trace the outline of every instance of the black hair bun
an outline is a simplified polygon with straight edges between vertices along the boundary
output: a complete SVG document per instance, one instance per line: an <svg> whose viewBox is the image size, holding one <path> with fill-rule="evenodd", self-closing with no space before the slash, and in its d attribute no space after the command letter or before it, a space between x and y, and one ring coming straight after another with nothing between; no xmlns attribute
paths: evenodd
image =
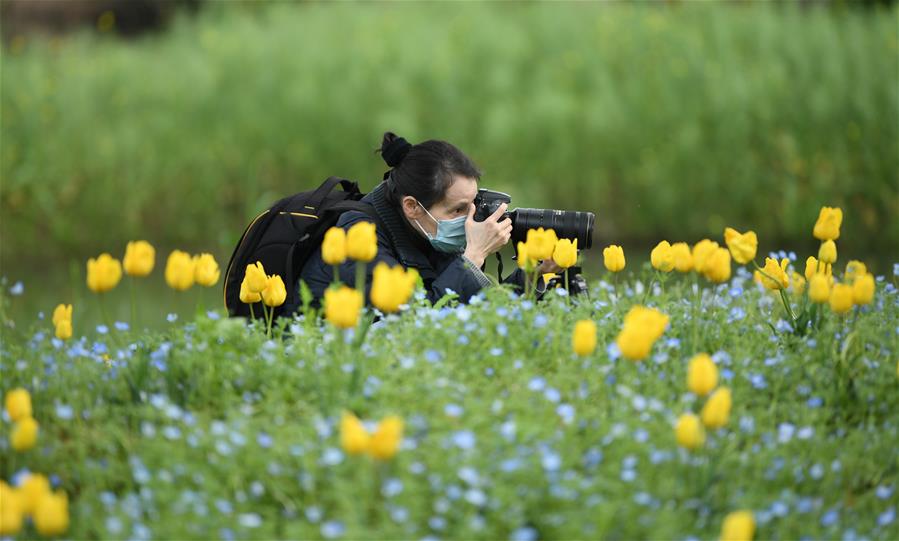
<svg viewBox="0 0 899 541"><path fill-rule="evenodd" d="M404 137L395 136L390 138L385 137L385 141L381 151L382 157L389 167L397 167L408 153L412 146Z"/></svg>

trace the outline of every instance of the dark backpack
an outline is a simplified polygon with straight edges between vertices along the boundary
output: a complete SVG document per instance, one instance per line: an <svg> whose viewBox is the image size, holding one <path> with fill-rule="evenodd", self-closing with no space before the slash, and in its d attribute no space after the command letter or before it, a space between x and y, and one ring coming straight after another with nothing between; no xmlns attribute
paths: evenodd
<svg viewBox="0 0 899 541"><path fill-rule="evenodd" d="M350 210L357 210L367 213L380 229L381 223L372 206L358 201L364 196L356 182L336 177L329 177L314 191L301 192L277 201L268 209L257 216L245 230L230 259L224 279L224 303L229 315L233 317L250 317L250 306L240 301L240 289L247 265L260 261L268 275L279 274L286 286L287 295L284 305L275 308L274 317L293 314L302 304L297 290L299 276L306 261L320 245L326 231L336 223L341 213ZM262 316L261 303L254 306L254 314L257 318ZM338 184L343 190L335 190Z"/></svg>

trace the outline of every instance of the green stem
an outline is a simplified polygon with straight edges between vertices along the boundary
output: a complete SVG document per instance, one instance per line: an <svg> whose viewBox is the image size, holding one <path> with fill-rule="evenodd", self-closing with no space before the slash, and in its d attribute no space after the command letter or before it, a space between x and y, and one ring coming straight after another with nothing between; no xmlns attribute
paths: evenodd
<svg viewBox="0 0 899 541"><path fill-rule="evenodd" d="M361 261L357 261L356 265L355 288L359 291L364 295L365 293L366 263Z"/></svg>
<svg viewBox="0 0 899 541"><path fill-rule="evenodd" d="M255 320L255 316L253 307L255 303L249 303L249 307L251 315L251 319L254 320Z"/></svg>
<svg viewBox="0 0 899 541"><path fill-rule="evenodd" d="M340 284L339 267L338 265L334 265L332 266L333 270L333 283L336 284Z"/></svg>
<svg viewBox="0 0 899 541"><path fill-rule="evenodd" d="M132 328L137 329L136 314L136 308L135 285L135 280L134 276L129 276L130 289L131 311L131 322Z"/></svg>
<svg viewBox="0 0 899 541"><path fill-rule="evenodd" d="M269 307L268 311L265 309L265 305L263 305L264 312L267 312L267 328L266 333L267 337L271 338L271 328L273 317L274 307Z"/></svg>

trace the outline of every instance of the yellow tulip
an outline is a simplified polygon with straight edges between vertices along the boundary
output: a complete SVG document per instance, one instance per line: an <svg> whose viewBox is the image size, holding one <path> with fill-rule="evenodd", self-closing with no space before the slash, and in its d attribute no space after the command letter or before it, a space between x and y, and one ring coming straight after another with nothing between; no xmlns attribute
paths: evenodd
<svg viewBox="0 0 899 541"><path fill-rule="evenodd" d="M865 263L855 260L850 260L847 264L845 269L844 278L847 283L852 283L856 277L864 275L868 273Z"/></svg>
<svg viewBox="0 0 899 541"><path fill-rule="evenodd" d="M669 241L663 240L656 245L651 252L651 263L654 269L664 272L669 272L673 270L675 262Z"/></svg>
<svg viewBox="0 0 899 541"><path fill-rule="evenodd" d="M32 417L27 417L16 422L13 428L10 438L10 442L13 449L19 452L23 452L32 449L36 443L39 429L38 424Z"/></svg>
<svg viewBox="0 0 899 541"><path fill-rule="evenodd" d="M359 318L360 312L363 305L363 297L360 292L344 285L337 289L331 288L326 289L324 296L324 301L325 315L326 319L338 328L352 328L357 326Z"/></svg>
<svg viewBox="0 0 899 541"><path fill-rule="evenodd" d="M625 317L623 327L616 339L616 343L623 357L635 361L644 359L649 353L653 344L664 332L669 320L668 316L654 309L640 306L633 306Z"/></svg>
<svg viewBox="0 0 899 541"><path fill-rule="evenodd" d="M842 219L842 211L840 208L822 207L814 227L813 232L814 237L822 241L835 240L839 238Z"/></svg>
<svg viewBox="0 0 899 541"><path fill-rule="evenodd" d="M709 398L702 409L701 416L704 425L708 428L713 429L717 429L726 425L728 421L732 404L731 390L726 387L721 387L714 392Z"/></svg>
<svg viewBox="0 0 899 541"><path fill-rule="evenodd" d="M60 321L56 324L55 329L55 335L57 339L63 340L67 340L71 337L73 333L72 322L70 319L65 319Z"/></svg>
<svg viewBox="0 0 899 541"><path fill-rule="evenodd" d="M591 320L580 320L575 325L572 335L572 346L573 350L577 355L584 356L592 354L595 350L597 342L597 330L596 323Z"/></svg>
<svg viewBox="0 0 899 541"><path fill-rule="evenodd" d="M574 266L577 262L577 238L573 242L568 239L559 239L556 244L552 256L552 258L558 266L564 269Z"/></svg>
<svg viewBox="0 0 899 541"><path fill-rule="evenodd" d="M692 252L693 258L693 264L694 270L698 273L704 273L706 259L719 248L718 243L707 239L702 239L694 245Z"/></svg>
<svg viewBox="0 0 899 541"><path fill-rule="evenodd" d="M871 303L873 299L875 290L875 281L873 275L866 273L862 275L856 276L852 285L853 303L857 305L863 305Z"/></svg>
<svg viewBox="0 0 899 541"><path fill-rule="evenodd" d="M830 284L827 278L824 274L818 273L813 275L809 283L809 299L815 303L821 303L828 302L830 295Z"/></svg>
<svg viewBox="0 0 899 541"><path fill-rule="evenodd" d="M551 259L558 239L554 230L541 228L527 230L526 242L528 246L528 253L529 257L535 260Z"/></svg>
<svg viewBox="0 0 899 541"><path fill-rule="evenodd" d="M624 269L626 264L625 257L622 247L617 245L611 245L603 249L604 265L607 270L611 272L619 272Z"/></svg>
<svg viewBox="0 0 899 541"><path fill-rule="evenodd" d="M65 533L69 526L68 500L66 494L60 490L55 493L47 491L38 501L37 506L33 515L33 520L35 527L39 534L45 537L57 536Z"/></svg>
<svg viewBox="0 0 899 541"><path fill-rule="evenodd" d="M671 249L674 259L674 267L678 272L685 273L690 272L693 268L693 261L692 252L688 244L684 242L678 242L671 245Z"/></svg>
<svg viewBox="0 0 899 541"><path fill-rule="evenodd" d="M20 498L17 491L7 485L4 481L0 480L0 536L9 536L16 535L21 529L23 522L24 515L21 506Z"/></svg>
<svg viewBox="0 0 899 541"><path fill-rule="evenodd" d="M374 268L370 297L373 305L385 313L397 312L400 306L408 302L414 290L418 277L418 271L413 268L406 269L401 265L391 267L381 260Z"/></svg>
<svg viewBox="0 0 899 541"><path fill-rule="evenodd" d="M261 293L252 291L249 288L248 276L245 276L241 284L240 292L239 296L241 301L246 304L252 304L258 302L262 300Z"/></svg>
<svg viewBox="0 0 899 541"><path fill-rule="evenodd" d="M5 399L5 406L7 413L12 421L18 421L32 416L32 405L30 395L26 389L22 388L17 388L7 392Z"/></svg>
<svg viewBox="0 0 899 541"><path fill-rule="evenodd" d="M537 260L531 256L529 244L526 242L518 241L516 260L519 267L527 272L533 271L537 264Z"/></svg>
<svg viewBox="0 0 899 541"><path fill-rule="evenodd" d="M847 284L835 284L832 289L829 301L831 309L834 313L841 314L849 312L853 306L853 287Z"/></svg>
<svg viewBox="0 0 899 541"><path fill-rule="evenodd" d="M779 265L776 259L770 258L766 258L762 274L762 284L767 288L771 290L778 290L787 288L789 285L789 276L785 273L790 260L783 258Z"/></svg>
<svg viewBox="0 0 899 541"><path fill-rule="evenodd" d="M220 271L219 266L214 257L208 253L203 253L194 257L195 267L195 274L194 278L197 284L207 287L215 286L220 276Z"/></svg>
<svg viewBox="0 0 899 541"><path fill-rule="evenodd" d="M705 437L704 431L699 419L695 414L689 413L684 413L678 419L675 428L675 434L677 442L680 446L690 450L694 450L704 445Z"/></svg>
<svg viewBox="0 0 899 541"><path fill-rule="evenodd" d="M720 247L716 247L711 253L706 256L703 265L703 274L709 280L715 283L723 283L730 279L731 275L731 257L730 253L726 248Z"/></svg>
<svg viewBox="0 0 899 541"><path fill-rule="evenodd" d="M755 521L752 512L744 510L729 513L724 519L720 537L720 541L752 541L755 531Z"/></svg>
<svg viewBox="0 0 899 541"><path fill-rule="evenodd" d="M745 264L753 260L756 255L758 243L757 236L753 230L742 234L728 226L724 233L725 242L733 258L733 260L740 264Z"/></svg>
<svg viewBox="0 0 899 541"><path fill-rule="evenodd" d="M173 250L168 257L165 272L165 279L167 284L173 289L180 291L186 290L193 286L195 277L195 261L190 254L180 250Z"/></svg>
<svg viewBox="0 0 899 541"><path fill-rule="evenodd" d="M718 369L708 354L701 353L696 355L689 361L687 377L687 386L690 391L700 396L705 396L714 389L718 381Z"/></svg>
<svg viewBox="0 0 899 541"><path fill-rule="evenodd" d="M128 242L123 262L124 271L128 276L145 277L151 273L155 264L155 250L153 246L146 241L141 240Z"/></svg>
<svg viewBox="0 0 899 541"><path fill-rule="evenodd" d="M820 245L818 256L819 261L824 263L833 264L837 259L837 251L835 243L833 240L826 240Z"/></svg>
<svg viewBox="0 0 899 541"><path fill-rule="evenodd" d="M369 452L374 458L382 460L387 460L393 457L397 452L402 441L403 423L402 419L396 416L388 416L381 421L371 438L369 444Z"/></svg>
<svg viewBox="0 0 899 541"><path fill-rule="evenodd" d="M244 281L246 282L248 291L252 293L260 293L266 286L268 282L268 276L265 271L261 262L259 261L254 263L247 265Z"/></svg>
<svg viewBox="0 0 899 541"><path fill-rule="evenodd" d="M340 265L346 260L347 254L347 238L346 231L340 227L332 227L327 230L324 236L322 244L322 258L325 263L329 265Z"/></svg>
<svg viewBox="0 0 899 541"><path fill-rule="evenodd" d="M39 502L44 495L50 492L50 484L47 478L40 474L29 473L23 480L18 489L19 501L23 514L28 515L33 515L37 508Z"/></svg>
<svg viewBox="0 0 899 541"><path fill-rule="evenodd" d="M373 260L377 253L377 244L376 227L374 223L363 221L359 221L350 227L346 236L346 248L347 256L352 259L357 261L368 262Z"/></svg>
<svg viewBox="0 0 899 541"><path fill-rule="evenodd" d="M805 278L810 281L815 274L818 273L818 263L817 259L813 256L809 256L806 261L806 264L804 274Z"/></svg>
<svg viewBox="0 0 899 541"><path fill-rule="evenodd" d="M341 444L345 452L349 454L360 454L365 452L369 449L370 436L361 422L356 416L348 412L343 412L340 424L340 434Z"/></svg>
<svg viewBox="0 0 899 541"><path fill-rule="evenodd" d="M60 322L58 321L67 320L71 321L72 317L72 305L59 304L54 310L52 318L53 325L56 325Z"/></svg>
<svg viewBox="0 0 899 541"><path fill-rule="evenodd" d="M87 283L88 287L92 292L101 293L109 291L115 287L120 281L122 274L122 269L121 264L118 260L113 258L107 253L103 253L97 259L89 258L87 265Z"/></svg>
<svg viewBox="0 0 899 541"><path fill-rule="evenodd" d="M268 277L266 287L262 290L261 295L263 301L266 306L275 307L283 305L286 299L287 294L284 282L280 275L275 274Z"/></svg>

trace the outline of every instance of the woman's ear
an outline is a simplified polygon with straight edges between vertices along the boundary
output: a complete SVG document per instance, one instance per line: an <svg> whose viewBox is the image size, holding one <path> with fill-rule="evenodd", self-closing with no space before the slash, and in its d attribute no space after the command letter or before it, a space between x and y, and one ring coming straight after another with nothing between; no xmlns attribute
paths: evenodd
<svg viewBox="0 0 899 541"><path fill-rule="evenodd" d="M414 197L407 195L402 198L401 201L403 212L407 219L411 221L414 220L420 220L424 213L420 205Z"/></svg>

